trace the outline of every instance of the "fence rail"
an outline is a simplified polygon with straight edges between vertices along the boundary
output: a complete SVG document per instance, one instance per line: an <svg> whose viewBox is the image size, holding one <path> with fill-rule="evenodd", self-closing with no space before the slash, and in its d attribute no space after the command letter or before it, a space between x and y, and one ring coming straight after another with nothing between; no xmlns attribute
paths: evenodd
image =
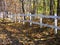
<svg viewBox="0 0 60 45"><path fill-rule="evenodd" d="M29 14L17 14L20 16L38 16L44 18L51 18L56 19L54 18L60 19L60 16L57 16L56 14L53 16L48 15L36 14L31 14L33 15Z"/></svg>

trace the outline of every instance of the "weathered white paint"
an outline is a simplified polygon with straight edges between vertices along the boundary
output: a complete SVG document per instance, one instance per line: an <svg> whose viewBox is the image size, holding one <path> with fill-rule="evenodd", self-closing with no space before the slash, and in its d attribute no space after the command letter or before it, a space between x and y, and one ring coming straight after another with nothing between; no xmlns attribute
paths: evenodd
<svg viewBox="0 0 60 45"><path fill-rule="evenodd" d="M42 17L40 17L40 28L42 28L42 24L41 26L42 22Z"/></svg>
<svg viewBox="0 0 60 45"><path fill-rule="evenodd" d="M23 20L26 20L24 18L24 17L23 15ZM24 24L26 23L23 21L23 25Z"/></svg>
<svg viewBox="0 0 60 45"><path fill-rule="evenodd" d="M30 17L30 21L32 21L32 16L31 16ZM32 22L30 22L30 27L32 24ZM30 14L31 15L31 12Z"/></svg>
<svg viewBox="0 0 60 45"><path fill-rule="evenodd" d="M55 18L55 26L57 27L57 18ZM57 34L57 29L56 27L55 30L55 34ZM54 15L57 16L57 14Z"/></svg>

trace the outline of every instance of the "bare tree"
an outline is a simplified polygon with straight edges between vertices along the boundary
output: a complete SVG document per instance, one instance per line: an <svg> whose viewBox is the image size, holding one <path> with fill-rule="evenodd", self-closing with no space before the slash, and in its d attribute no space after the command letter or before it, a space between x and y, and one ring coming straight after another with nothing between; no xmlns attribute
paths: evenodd
<svg viewBox="0 0 60 45"><path fill-rule="evenodd" d="M21 0L22 4L22 10L25 15L24 4L24 0Z"/></svg>
<svg viewBox="0 0 60 45"><path fill-rule="evenodd" d="M35 14L36 12L36 1L38 0L33 0L33 8L31 12L31 14Z"/></svg>
<svg viewBox="0 0 60 45"><path fill-rule="evenodd" d="M4 21L4 17L5 13L4 15L5 9L5 4L3 0L2 2L2 6L3 18L3 23Z"/></svg>
<svg viewBox="0 0 60 45"><path fill-rule="evenodd" d="M46 4L45 0L43 0L43 14L46 14Z"/></svg>
<svg viewBox="0 0 60 45"><path fill-rule="evenodd" d="M60 16L60 0L57 0L58 4L57 5L57 15Z"/></svg>
<svg viewBox="0 0 60 45"><path fill-rule="evenodd" d="M54 15L54 0L50 0L50 15Z"/></svg>
<svg viewBox="0 0 60 45"><path fill-rule="evenodd" d="M24 15L25 13L24 4L24 0L20 0L22 4L22 11ZM25 20L25 15L24 18Z"/></svg>

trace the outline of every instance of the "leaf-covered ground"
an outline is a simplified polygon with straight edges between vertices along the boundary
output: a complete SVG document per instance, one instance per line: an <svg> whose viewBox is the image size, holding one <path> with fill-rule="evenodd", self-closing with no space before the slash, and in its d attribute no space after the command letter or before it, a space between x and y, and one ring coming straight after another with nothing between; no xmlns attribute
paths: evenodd
<svg viewBox="0 0 60 45"><path fill-rule="evenodd" d="M55 35L54 34L54 30L50 28L46 27L40 28L40 26L38 25L34 25L34 23L31 27L29 24L29 23L24 24L24 25L21 23L0 23L0 45L5 44L3 45L7 44L5 45L9 44L7 45L60 45L59 41L60 43L60 38L59 34Z"/></svg>

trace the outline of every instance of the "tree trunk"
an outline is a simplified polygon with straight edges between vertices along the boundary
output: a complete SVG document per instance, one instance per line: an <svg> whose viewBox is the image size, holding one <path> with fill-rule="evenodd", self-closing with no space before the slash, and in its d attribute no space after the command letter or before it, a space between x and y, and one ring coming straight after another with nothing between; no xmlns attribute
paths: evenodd
<svg viewBox="0 0 60 45"><path fill-rule="evenodd" d="M33 0L33 8L31 12L31 14L35 14L36 12L36 0Z"/></svg>
<svg viewBox="0 0 60 45"><path fill-rule="evenodd" d="M5 9L5 4L3 0L2 2L2 6L3 18L3 23L4 21L5 15L4 17L5 13L4 15Z"/></svg>
<svg viewBox="0 0 60 45"><path fill-rule="evenodd" d="M46 12L46 4L45 0L43 0L43 13L45 16Z"/></svg>
<svg viewBox="0 0 60 45"><path fill-rule="evenodd" d="M54 15L54 0L50 0L50 15Z"/></svg>
<svg viewBox="0 0 60 45"><path fill-rule="evenodd" d="M24 0L22 0L22 9L23 13L25 13L24 6Z"/></svg>
<svg viewBox="0 0 60 45"><path fill-rule="evenodd" d="M57 0L58 4L57 5L57 15L60 16L60 0Z"/></svg>
<svg viewBox="0 0 60 45"><path fill-rule="evenodd" d="M24 4L24 0L20 1L22 2L22 9L24 15L25 13ZM25 15L24 18L25 20Z"/></svg>

